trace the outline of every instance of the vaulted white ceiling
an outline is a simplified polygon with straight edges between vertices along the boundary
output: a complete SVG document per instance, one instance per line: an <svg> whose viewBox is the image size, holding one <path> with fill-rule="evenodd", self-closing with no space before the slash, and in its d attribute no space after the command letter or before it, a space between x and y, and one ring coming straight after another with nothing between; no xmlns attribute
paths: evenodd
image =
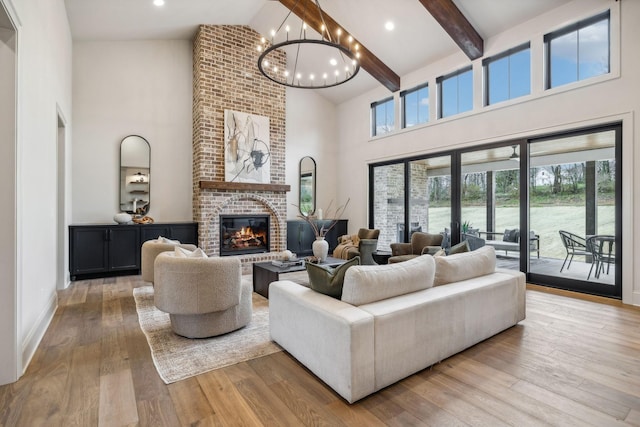
<svg viewBox="0 0 640 427"><path fill-rule="evenodd" d="M199 24L223 25L247 25L264 34L281 23L288 11L278 1L268 0L165 0L165 6L155 7L152 0L65 0L73 40L192 39ZM457 51L458 47L418 0L320 0L321 7L397 74L401 76ZM571 0L454 0L455 4L485 40L501 32L566 3ZM324 96L336 104L381 85L362 69L353 81L338 87L319 90ZM396 25L393 31L387 31L384 24L390 20Z"/></svg>

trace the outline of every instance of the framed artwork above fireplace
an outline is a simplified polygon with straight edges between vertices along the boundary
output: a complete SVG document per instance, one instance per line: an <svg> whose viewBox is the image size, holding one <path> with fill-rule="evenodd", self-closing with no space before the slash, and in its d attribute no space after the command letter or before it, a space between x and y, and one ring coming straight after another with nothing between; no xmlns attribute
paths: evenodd
<svg viewBox="0 0 640 427"><path fill-rule="evenodd" d="M245 182L267 184L271 183L270 168L271 159L269 117L256 115L229 110L224 110L224 116L225 132L224 136L225 146L225 182Z"/></svg>

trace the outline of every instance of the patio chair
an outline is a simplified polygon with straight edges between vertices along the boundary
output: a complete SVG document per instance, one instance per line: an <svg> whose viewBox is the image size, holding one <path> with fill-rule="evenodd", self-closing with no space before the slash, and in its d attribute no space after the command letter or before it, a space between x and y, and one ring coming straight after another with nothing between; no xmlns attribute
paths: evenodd
<svg viewBox="0 0 640 427"><path fill-rule="evenodd" d="M614 236L602 235L598 235L587 238L587 245L590 249L593 256L593 262L589 272L587 280L589 279L595 265L595 272L594 277L599 278L601 272L604 272L604 264L607 264L606 274L609 274L610 265L615 263L615 255L614 246L615 240Z"/></svg>
<svg viewBox="0 0 640 427"><path fill-rule="evenodd" d="M585 238L567 231L558 230L567 254L559 272L562 272L568 259L567 269L569 269L571 263L575 255L582 256L589 256L593 254L589 247Z"/></svg>

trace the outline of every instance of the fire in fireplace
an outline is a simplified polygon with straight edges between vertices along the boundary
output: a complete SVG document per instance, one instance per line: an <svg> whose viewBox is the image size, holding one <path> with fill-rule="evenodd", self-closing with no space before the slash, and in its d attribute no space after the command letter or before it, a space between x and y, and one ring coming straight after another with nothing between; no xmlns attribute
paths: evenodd
<svg viewBox="0 0 640 427"><path fill-rule="evenodd" d="M225 256L241 254L260 253L269 252L269 215L254 215L220 215L220 255Z"/></svg>

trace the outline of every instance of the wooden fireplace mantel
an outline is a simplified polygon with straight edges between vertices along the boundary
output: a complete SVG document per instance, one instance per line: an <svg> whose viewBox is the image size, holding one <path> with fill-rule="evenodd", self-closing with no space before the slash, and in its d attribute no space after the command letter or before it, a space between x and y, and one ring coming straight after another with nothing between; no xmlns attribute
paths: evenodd
<svg viewBox="0 0 640 427"><path fill-rule="evenodd" d="M201 180L199 183L199 188L203 189L224 190L253 191L290 192L290 185L282 184L269 184L249 183L237 182L215 181L205 181Z"/></svg>

